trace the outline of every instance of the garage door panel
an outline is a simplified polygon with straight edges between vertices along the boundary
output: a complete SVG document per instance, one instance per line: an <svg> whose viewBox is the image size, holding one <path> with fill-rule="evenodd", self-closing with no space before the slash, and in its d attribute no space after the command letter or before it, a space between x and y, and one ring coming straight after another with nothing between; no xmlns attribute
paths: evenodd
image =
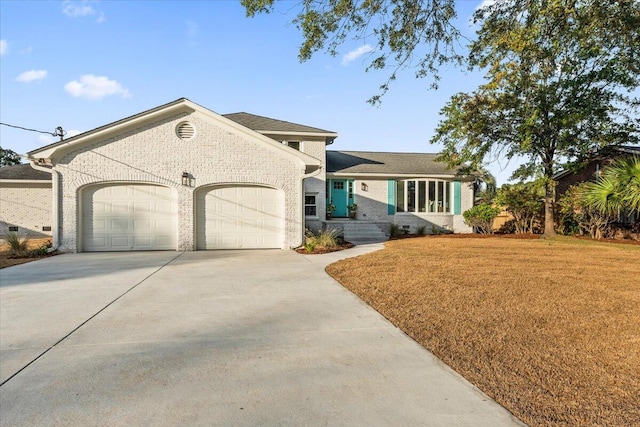
<svg viewBox="0 0 640 427"><path fill-rule="evenodd" d="M197 249L204 249L271 248L282 248L284 217L283 198L281 192L270 187L239 186L216 187L199 192L197 198Z"/></svg>
<svg viewBox="0 0 640 427"><path fill-rule="evenodd" d="M175 199L170 188L144 184L105 184L100 186L90 187L83 192L82 209L83 250L88 251L160 250L175 250L177 237L177 209Z"/></svg>

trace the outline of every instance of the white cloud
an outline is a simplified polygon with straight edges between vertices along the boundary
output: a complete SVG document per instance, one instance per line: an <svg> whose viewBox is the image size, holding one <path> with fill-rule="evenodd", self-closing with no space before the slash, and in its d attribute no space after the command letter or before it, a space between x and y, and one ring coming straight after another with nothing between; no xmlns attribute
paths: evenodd
<svg viewBox="0 0 640 427"><path fill-rule="evenodd" d="M491 6L491 5L495 4L497 0L482 0L478 6L477 5L476 10L479 10L485 7Z"/></svg>
<svg viewBox="0 0 640 427"><path fill-rule="evenodd" d="M16 81L21 82L28 83L34 81L41 80L47 77L47 70L30 70L22 73L16 78Z"/></svg>
<svg viewBox="0 0 640 427"><path fill-rule="evenodd" d="M87 74L80 77L79 81L74 80L66 84L64 88L71 95L75 97L83 97L89 99L101 99L106 96L115 95L119 95L124 98L127 98L131 96L128 89L124 88L120 83L105 76L96 76L91 74Z"/></svg>
<svg viewBox="0 0 640 427"><path fill-rule="evenodd" d="M62 4L62 12L66 15L71 18L77 18L91 16L97 16L96 23L103 23L106 19L104 13L100 11L95 9L91 4L96 2L92 0L64 0Z"/></svg>
<svg viewBox="0 0 640 427"><path fill-rule="evenodd" d="M52 143L58 140L58 139L50 135L40 134L38 137L38 139L39 143L43 145L47 145Z"/></svg>
<svg viewBox="0 0 640 427"><path fill-rule="evenodd" d="M371 45L367 44L358 48L347 53L343 58L341 64L344 66L366 54L375 50Z"/></svg>
<svg viewBox="0 0 640 427"><path fill-rule="evenodd" d="M8 53L8 44L7 40L3 39L1 40L0 41L0 55L4 55L4 54Z"/></svg>

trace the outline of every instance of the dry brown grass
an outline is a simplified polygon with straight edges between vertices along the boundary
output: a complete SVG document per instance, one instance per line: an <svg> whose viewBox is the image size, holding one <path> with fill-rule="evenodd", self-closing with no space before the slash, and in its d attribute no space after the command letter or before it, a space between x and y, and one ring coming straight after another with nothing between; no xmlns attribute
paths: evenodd
<svg viewBox="0 0 640 427"><path fill-rule="evenodd" d="M437 236L387 242L385 250L339 262L326 268L330 274L446 363L530 426L640 426L640 246L589 242L567 238L526 240L498 238L460 238L456 236Z"/></svg>
<svg viewBox="0 0 640 427"><path fill-rule="evenodd" d="M42 258L42 256L38 257L30 257L14 258L10 252L8 244L2 239L0 239L0 269L3 268L34 261L38 259ZM33 238L29 239L27 248L30 250L37 249L51 241L50 237L45 238Z"/></svg>

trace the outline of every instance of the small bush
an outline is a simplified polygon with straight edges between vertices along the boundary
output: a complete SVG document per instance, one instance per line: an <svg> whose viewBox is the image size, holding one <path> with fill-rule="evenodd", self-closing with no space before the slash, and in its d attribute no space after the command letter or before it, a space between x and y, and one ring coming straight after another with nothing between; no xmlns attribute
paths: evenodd
<svg viewBox="0 0 640 427"><path fill-rule="evenodd" d="M438 228L434 225L432 225L431 228L431 234L434 235L439 235L440 233Z"/></svg>
<svg viewBox="0 0 640 427"><path fill-rule="evenodd" d="M304 246L307 252L312 252L316 247L320 247L329 248L337 246L339 242L338 231L334 229L329 229L321 231L315 233L311 231L307 232Z"/></svg>
<svg viewBox="0 0 640 427"><path fill-rule="evenodd" d="M425 230L426 226L424 225L420 225L422 226L417 226L416 230L416 234L419 235L423 235L425 234Z"/></svg>
<svg viewBox="0 0 640 427"><path fill-rule="evenodd" d="M464 220L465 224L473 227L476 232L483 234L492 234L492 225L494 220L500 212L499 208L493 206L489 203L485 202L475 206L463 213Z"/></svg>
<svg viewBox="0 0 640 427"><path fill-rule="evenodd" d="M29 237L25 236L26 237L21 237L16 233L9 233L5 239L9 247L9 251L10 255L15 256L22 256L26 255L29 241Z"/></svg>
<svg viewBox="0 0 640 427"><path fill-rule="evenodd" d="M28 255L31 257L39 257L47 255L52 247L52 241L48 241L41 245L37 248L30 251L29 251Z"/></svg>
<svg viewBox="0 0 640 427"><path fill-rule="evenodd" d="M390 227L389 233L391 238L399 236L401 233L401 229L399 225L395 224L391 224Z"/></svg>

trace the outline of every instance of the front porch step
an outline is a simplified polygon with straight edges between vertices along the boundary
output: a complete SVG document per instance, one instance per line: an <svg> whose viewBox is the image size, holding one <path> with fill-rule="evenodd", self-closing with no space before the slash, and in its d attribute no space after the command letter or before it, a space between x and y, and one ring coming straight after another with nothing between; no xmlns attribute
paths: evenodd
<svg viewBox="0 0 640 427"><path fill-rule="evenodd" d="M388 237L378 224L374 223L369 223L355 221L345 222L343 226L344 240L354 243L359 242L380 242L388 240Z"/></svg>

